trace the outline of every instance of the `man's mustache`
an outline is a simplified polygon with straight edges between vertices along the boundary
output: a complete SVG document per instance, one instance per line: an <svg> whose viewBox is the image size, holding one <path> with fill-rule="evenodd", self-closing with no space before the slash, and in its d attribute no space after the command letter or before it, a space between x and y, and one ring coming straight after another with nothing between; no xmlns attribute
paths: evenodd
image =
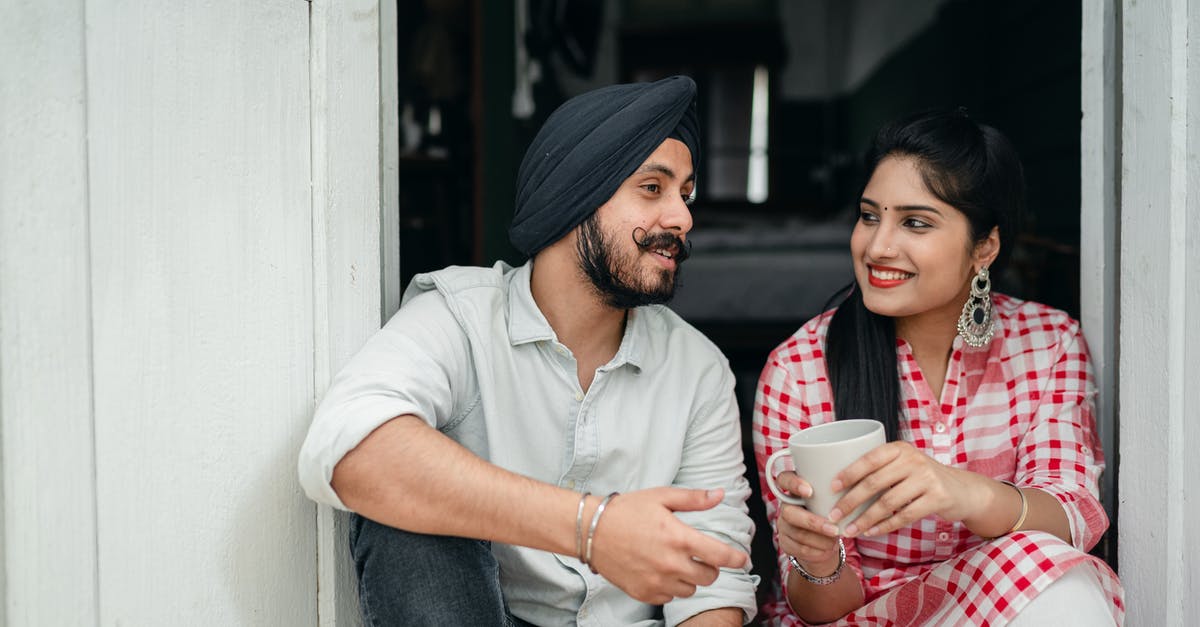
<svg viewBox="0 0 1200 627"><path fill-rule="evenodd" d="M641 250L646 251L661 249L671 252L673 261L678 264L683 262L691 256L691 241L685 241L673 232L665 231L651 234L641 227L636 227L631 234L634 242ZM638 236L641 231L641 237Z"/></svg>

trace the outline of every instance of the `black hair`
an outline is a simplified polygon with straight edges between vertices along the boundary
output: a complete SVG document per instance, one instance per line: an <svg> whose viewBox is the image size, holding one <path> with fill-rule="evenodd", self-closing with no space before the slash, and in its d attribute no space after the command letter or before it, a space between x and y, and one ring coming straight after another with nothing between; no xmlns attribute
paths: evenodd
<svg viewBox="0 0 1200 627"><path fill-rule="evenodd" d="M925 111L907 116L879 128L866 154L863 189L880 162L891 156L913 159L928 191L942 201L962 212L969 222L972 242L985 241L993 228L999 229L1000 249L992 268L1001 268L1011 253L1013 236L1024 207L1025 186L1021 163L1013 145L997 130L971 119L962 108ZM853 283L832 317L825 341L825 358L834 399L834 411L837 418L873 418L883 423L889 441L900 438L900 387L897 367L895 326L893 318L873 313L865 305L860 291Z"/></svg>

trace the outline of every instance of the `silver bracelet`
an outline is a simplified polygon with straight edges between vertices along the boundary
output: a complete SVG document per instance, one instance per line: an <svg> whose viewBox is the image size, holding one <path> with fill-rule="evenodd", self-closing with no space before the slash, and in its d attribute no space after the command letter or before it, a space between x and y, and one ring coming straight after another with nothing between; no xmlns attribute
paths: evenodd
<svg viewBox="0 0 1200 627"><path fill-rule="evenodd" d="M837 566L834 572L827 576L820 577L814 576L805 570L799 563L794 556L788 556L792 569L794 570L810 583L818 585L828 585L836 582L839 578L846 561L846 555L843 541L840 536L838 539L839 559Z"/></svg>
<svg viewBox="0 0 1200 627"><path fill-rule="evenodd" d="M587 536L584 563L589 566L594 575L599 573L591 563L593 541L598 522L607 505L613 498L619 494L618 492L612 492L605 497L600 503L592 518Z"/></svg>
<svg viewBox="0 0 1200 627"><path fill-rule="evenodd" d="M590 492L583 492L578 503L576 523L576 553L579 557L580 561L584 561L584 556L583 515L586 499L590 494Z"/></svg>

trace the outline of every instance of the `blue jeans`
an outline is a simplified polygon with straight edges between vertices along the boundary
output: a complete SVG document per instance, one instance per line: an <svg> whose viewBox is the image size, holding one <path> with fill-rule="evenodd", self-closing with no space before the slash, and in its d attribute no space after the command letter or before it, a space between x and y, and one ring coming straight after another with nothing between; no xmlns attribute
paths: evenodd
<svg viewBox="0 0 1200 627"><path fill-rule="evenodd" d="M473 626L524 627L530 624L510 615L500 587L498 564L490 550L490 543L481 540L413 533L380 524L356 514L350 520L349 542L358 580L360 610L366 627L469 625Z"/></svg>

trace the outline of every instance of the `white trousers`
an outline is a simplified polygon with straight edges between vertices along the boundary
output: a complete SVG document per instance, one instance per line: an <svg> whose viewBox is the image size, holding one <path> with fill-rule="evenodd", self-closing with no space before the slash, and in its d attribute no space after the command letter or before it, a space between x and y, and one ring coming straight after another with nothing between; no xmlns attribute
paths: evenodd
<svg viewBox="0 0 1200 627"><path fill-rule="evenodd" d="M1109 602L1093 569L1084 563L1071 569L1032 600L1009 624L1013 627L1040 627L1050 625L1057 627L1091 627L1116 625L1109 607Z"/></svg>

